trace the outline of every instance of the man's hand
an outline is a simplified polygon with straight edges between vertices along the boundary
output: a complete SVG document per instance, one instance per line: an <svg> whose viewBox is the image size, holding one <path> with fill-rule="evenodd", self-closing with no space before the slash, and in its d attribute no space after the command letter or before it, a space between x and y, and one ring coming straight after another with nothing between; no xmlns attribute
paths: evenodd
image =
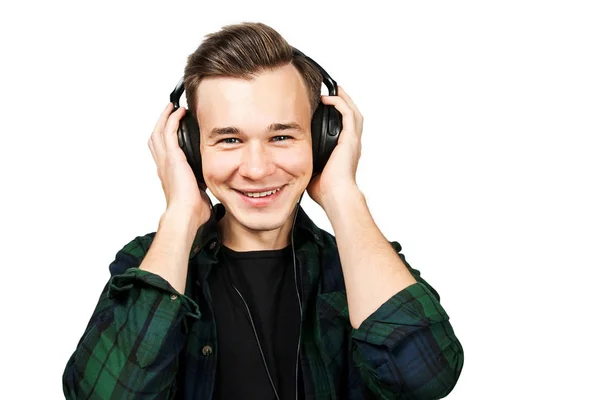
<svg viewBox="0 0 600 400"><path fill-rule="evenodd" d="M307 187L307 191L311 198L327 211L328 204L335 204L336 198L344 198L349 191L357 192L356 179L356 174L358 163L361 153L361 139L363 127L363 117L354 103L342 87L338 86L339 96L322 96L322 102L327 105L333 105L342 115L343 128L339 137L338 142L321 174L314 177Z"/></svg>
<svg viewBox="0 0 600 400"><path fill-rule="evenodd" d="M193 172L183 152L178 143L177 132L180 121L186 110L182 107L173 113L173 104L169 102L159 119L148 142L148 145L157 166L157 172L162 184L166 199L167 207L166 214L175 214L183 218L189 218L189 222L200 227L210 218L210 201L205 191L199 189Z"/></svg>
<svg viewBox="0 0 600 400"><path fill-rule="evenodd" d="M355 176L361 152L361 139L363 127L363 117L354 103L342 88L338 87L340 96L323 96L322 103L334 106L342 115L343 128L336 146L322 173L314 177L307 189L309 194L325 211L334 231L342 268L347 296L350 323L354 329L358 329L365 320L394 296L409 286L415 284L416 280L393 248L376 225L370 213L364 196L357 187Z"/></svg>
<svg viewBox="0 0 600 400"><path fill-rule="evenodd" d="M167 202L167 207L160 220L158 229L151 245L139 268L160 276L171 284L174 289L180 293L185 293L190 250L195 236L199 227L203 225L210 217L211 211L210 201L205 191L199 189L196 179L183 151L179 146L177 132L180 121L185 112L183 106L173 113L173 104L169 103L161 115L148 142L151 153L157 166L157 170Z"/></svg>

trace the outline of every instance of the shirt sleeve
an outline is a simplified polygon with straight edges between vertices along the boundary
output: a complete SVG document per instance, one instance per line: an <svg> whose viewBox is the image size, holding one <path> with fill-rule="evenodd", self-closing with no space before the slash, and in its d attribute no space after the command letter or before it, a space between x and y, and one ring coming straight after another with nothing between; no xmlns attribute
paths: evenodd
<svg viewBox="0 0 600 400"><path fill-rule="evenodd" d="M390 242L417 281L392 297L364 321L359 328L352 330L352 354L354 361L359 367L362 377L369 388L381 398L390 399L430 400L443 398L449 394L456 384L463 366L463 350L449 322L449 317L441 305L439 295L420 275L419 271L414 269L406 262L399 243Z"/></svg>
<svg viewBox="0 0 600 400"><path fill-rule="evenodd" d="M83 335L68 362L63 375L63 391L67 399L95 398L108 399L141 398L164 399L173 398L179 355L183 346L186 333L186 319L200 317L198 306L188 297L180 294L165 280L157 275L138 269L139 265L149 246L147 237L138 237L118 252L110 267L111 277L101 294L97 305Z"/></svg>

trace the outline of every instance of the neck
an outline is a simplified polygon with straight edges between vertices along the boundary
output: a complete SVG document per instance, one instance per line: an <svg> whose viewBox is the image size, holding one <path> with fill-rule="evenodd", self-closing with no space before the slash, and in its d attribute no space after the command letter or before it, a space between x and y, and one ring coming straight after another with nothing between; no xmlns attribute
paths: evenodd
<svg viewBox="0 0 600 400"><path fill-rule="evenodd" d="M235 251L277 250L285 248L291 243L290 234L294 222L295 208L290 216L282 226L273 230L263 231L249 229L233 219L230 214L226 212L224 216L217 223L220 239L223 245Z"/></svg>

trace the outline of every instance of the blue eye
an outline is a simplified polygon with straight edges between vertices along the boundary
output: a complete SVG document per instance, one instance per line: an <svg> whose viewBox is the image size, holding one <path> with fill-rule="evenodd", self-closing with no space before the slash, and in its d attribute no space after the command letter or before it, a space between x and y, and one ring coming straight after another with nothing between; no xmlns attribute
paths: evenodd
<svg viewBox="0 0 600 400"><path fill-rule="evenodd" d="M220 139L219 143L223 142L227 144L234 144L238 142L233 142L231 141L240 140L236 138L226 138L221 140Z"/></svg>

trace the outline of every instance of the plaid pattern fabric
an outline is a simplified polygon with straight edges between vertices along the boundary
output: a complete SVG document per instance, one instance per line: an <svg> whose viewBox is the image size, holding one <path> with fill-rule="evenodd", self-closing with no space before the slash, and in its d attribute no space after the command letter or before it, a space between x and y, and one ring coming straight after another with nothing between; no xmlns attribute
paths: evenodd
<svg viewBox="0 0 600 400"><path fill-rule="evenodd" d="M300 362L306 399L382 399L427 400L443 398L453 389L463 367L463 350L440 303L438 294L406 261L398 242L390 242L417 282L392 297L355 329L350 325L343 275L335 238L315 225L300 206L294 232L294 244L297 264L301 272L300 287L303 303L303 316ZM85 331L67 365L63 375L63 391L67 399L212 399L219 351L207 277L216 264L219 247L216 224L224 213L223 205L217 204L209 221L199 229L191 249L185 294L179 294L163 278L138 268L153 240L155 232L136 238L119 251L110 267L111 278L105 287Z"/></svg>

